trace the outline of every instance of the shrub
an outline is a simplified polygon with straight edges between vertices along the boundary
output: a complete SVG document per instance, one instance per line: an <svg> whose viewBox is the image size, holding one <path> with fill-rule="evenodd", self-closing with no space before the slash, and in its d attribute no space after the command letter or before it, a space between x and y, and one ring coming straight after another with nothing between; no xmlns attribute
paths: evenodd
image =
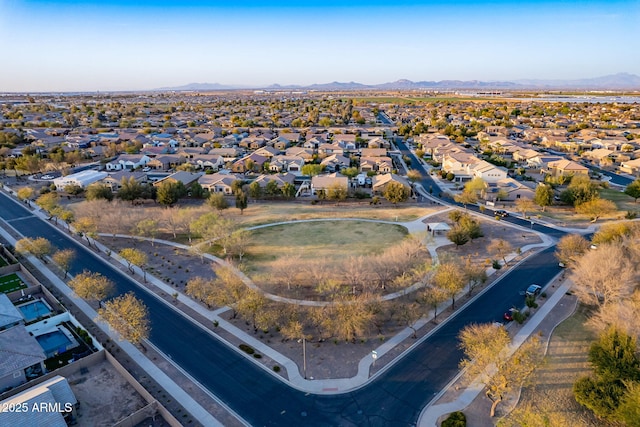
<svg viewBox="0 0 640 427"><path fill-rule="evenodd" d="M255 351L251 346L244 344L240 344L239 347L241 350L250 355L255 353Z"/></svg>
<svg viewBox="0 0 640 427"><path fill-rule="evenodd" d="M527 316L520 311L514 311L513 316L513 320L517 322L518 324L522 324L526 318L526 317Z"/></svg>
<svg viewBox="0 0 640 427"><path fill-rule="evenodd" d="M262 358L262 355L257 353L254 353L253 356L254 358L258 359Z"/></svg>
<svg viewBox="0 0 640 427"><path fill-rule="evenodd" d="M492 267L496 270L498 270L502 268L502 265L501 265L499 260L492 260Z"/></svg>
<svg viewBox="0 0 640 427"><path fill-rule="evenodd" d="M276 372L280 372L281 368L277 365L273 367L273 371Z"/></svg>
<svg viewBox="0 0 640 427"><path fill-rule="evenodd" d="M535 301L535 297L531 296L527 296L525 300L525 305L528 307L533 308L537 308L538 306L537 302Z"/></svg>
<svg viewBox="0 0 640 427"><path fill-rule="evenodd" d="M466 422L466 416L461 411L457 411L452 413L442 422L441 427L466 427L467 423Z"/></svg>

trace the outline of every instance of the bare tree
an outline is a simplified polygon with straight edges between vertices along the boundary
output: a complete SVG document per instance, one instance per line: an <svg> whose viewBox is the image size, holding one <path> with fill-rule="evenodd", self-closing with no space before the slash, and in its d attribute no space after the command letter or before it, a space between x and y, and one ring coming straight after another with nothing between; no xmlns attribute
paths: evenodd
<svg viewBox="0 0 640 427"><path fill-rule="evenodd" d="M635 286L634 282L637 277L636 270L636 265L630 258L626 250L620 245L607 244L599 246L597 250L586 252L576 263L573 269L572 276L574 283L574 290L576 294L584 303L605 306L610 303L630 296Z"/></svg>
<svg viewBox="0 0 640 427"><path fill-rule="evenodd" d="M492 239L487 247L487 251L491 254L500 258L504 261L504 265L507 266L508 264L506 258L506 256L513 252L513 246L507 241L503 239Z"/></svg>
<svg viewBox="0 0 640 427"><path fill-rule="evenodd" d="M342 270L344 274L344 278L347 284L351 287L352 292L355 296L357 289L363 287L369 276L369 268L368 263L363 256L356 256L358 257L350 256L343 264Z"/></svg>
<svg viewBox="0 0 640 427"><path fill-rule="evenodd" d="M480 285L487 281L487 277L486 268L481 264L476 264L472 263L470 257L465 261L465 265L463 269L464 276L467 283L468 289L468 295L470 296L475 288Z"/></svg>
<svg viewBox="0 0 640 427"><path fill-rule="evenodd" d="M518 211L522 213L523 218L527 218L526 214L528 211L532 211L534 210L536 205L532 199L526 198L519 198L521 199L516 199L515 204Z"/></svg>
<svg viewBox="0 0 640 427"><path fill-rule="evenodd" d="M299 255L295 255L291 257L285 257L277 259L272 265L272 272L274 280L279 284L283 284L287 286L287 290L291 290L291 285L295 283L298 278L298 276L302 269L301 259Z"/></svg>
<svg viewBox="0 0 640 427"><path fill-rule="evenodd" d="M568 266L582 256L589 248L590 244L585 238L577 234L569 234L562 237L557 244L557 249L555 254L559 261Z"/></svg>

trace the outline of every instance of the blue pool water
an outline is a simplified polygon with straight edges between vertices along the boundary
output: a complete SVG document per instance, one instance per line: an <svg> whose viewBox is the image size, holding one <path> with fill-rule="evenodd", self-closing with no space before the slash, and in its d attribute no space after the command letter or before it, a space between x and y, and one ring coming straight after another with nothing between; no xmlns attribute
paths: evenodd
<svg viewBox="0 0 640 427"><path fill-rule="evenodd" d="M36 339L48 357L52 356L56 351L59 353L66 351L69 346L72 342L67 337L65 334L58 330L56 331L39 336L36 337Z"/></svg>
<svg viewBox="0 0 640 427"><path fill-rule="evenodd" d="M38 317L42 317L50 315L51 311L47 305L43 302L39 300L36 300L18 307L27 323L37 319Z"/></svg>

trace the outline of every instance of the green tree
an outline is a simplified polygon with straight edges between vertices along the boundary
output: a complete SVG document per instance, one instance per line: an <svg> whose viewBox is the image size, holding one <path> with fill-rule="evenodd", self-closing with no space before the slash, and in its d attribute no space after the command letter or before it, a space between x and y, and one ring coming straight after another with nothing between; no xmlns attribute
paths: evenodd
<svg viewBox="0 0 640 427"><path fill-rule="evenodd" d="M82 193L84 191L82 187L76 184L69 184L64 187L64 191L68 194L73 195L78 195Z"/></svg>
<svg viewBox="0 0 640 427"><path fill-rule="evenodd" d="M90 201L93 200L104 199L109 201L113 200L114 196L110 186L105 184L97 183L92 183L87 188L86 195L86 199Z"/></svg>
<svg viewBox="0 0 640 427"><path fill-rule="evenodd" d="M302 167L301 171L303 175L308 176L314 176L318 175L323 171L324 167L323 165L315 164L306 164Z"/></svg>
<svg viewBox="0 0 640 427"><path fill-rule="evenodd" d="M210 194L207 200L207 204L213 208L219 211L226 209L230 206L229 205L224 194L220 192L215 192Z"/></svg>
<svg viewBox="0 0 640 427"><path fill-rule="evenodd" d="M269 180L266 185L264 191L267 196L274 197L280 194L280 190L275 180Z"/></svg>
<svg viewBox="0 0 640 427"><path fill-rule="evenodd" d="M294 185L290 183L286 182L285 182L282 187L282 193L285 198L290 199L294 198L296 195L296 189Z"/></svg>
<svg viewBox="0 0 640 427"><path fill-rule="evenodd" d="M573 391L577 402L591 410L598 416L613 421L618 420L618 409L626 393L629 384L640 381L640 360L636 352L637 348L636 339L614 328L610 328L600 335L599 339L593 343L589 351L589 361L593 368L593 374L578 379L574 385Z"/></svg>
<svg viewBox="0 0 640 427"><path fill-rule="evenodd" d="M389 182L385 188L382 194L387 200L395 205L398 203L406 201L410 195L410 189L406 187L402 184L394 181L395 182Z"/></svg>
<svg viewBox="0 0 640 427"><path fill-rule="evenodd" d="M638 198L640 198L640 179L636 179L636 180L627 185L627 186L624 191L625 193L626 194L633 198L636 203L637 203Z"/></svg>
<svg viewBox="0 0 640 427"><path fill-rule="evenodd" d="M447 238L456 245L456 249L461 246L469 242L470 238L468 233L462 226L456 225L450 229L447 233Z"/></svg>
<svg viewBox="0 0 640 427"><path fill-rule="evenodd" d="M257 181L253 181L249 186L249 194L251 198L256 200L261 198L263 193L263 189Z"/></svg>
<svg viewBox="0 0 640 427"><path fill-rule="evenodd" d="M584 175L576 175L572 177L571 181L566 190L561 193L560 197L563 202L576 206L591 200L598 198L597 184L591 181L589 177Z"/></svg>
<svg viewBox="0 0 640 427"><path fill-rule="evenodd" d="M142 184L133 177L128 177L130 178L123 177L120 183L120 188L118 191L118 198L125 201L129 201L133 204L135 200L142 197Z"/></svg>
<svg viewBox="0 0 640 427"><path fill-rule="evenodd" d="M157 190L157 201L161 204L169 207L176 203L182 197L186 196L186 190L183 183L179 181L163 181L159 186Z"/></svg>
<svg viewBox="0 0 640 427"><path fill-rule="evenodd" d="M537 186L536 191L534 197L534 201L537 205L541 207L542 211L544 212L546 207L553 205L554 192L551 186L545 184L541 184Z"/></svg>
<svg viewBox="0 0 640 427"><path fill-rule="evenodd" d="M248 205L248 198L245 192L241 190L237 192L236 191L235 200L235 204L236 208L240 210L242 216L244 209L246 209Z"/></svg>

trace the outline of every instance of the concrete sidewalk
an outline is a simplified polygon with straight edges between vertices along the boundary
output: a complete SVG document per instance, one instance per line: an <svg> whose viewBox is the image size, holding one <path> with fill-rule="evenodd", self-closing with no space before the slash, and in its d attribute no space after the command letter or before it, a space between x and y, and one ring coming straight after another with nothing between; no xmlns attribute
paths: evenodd
<svg viewBox="0 0 640 427"><path fill-rule="evenodd" d="M444 415L456 411L462 411L472 403L484 389L484 385L476 378L471 385L464 390L456 400L450 402L439 404L430 404L423 411L419 419L418 425L421 427L435 427L439 418ZM532 335L542 322L556 306L571 286L571 281L564 281L553 293L549 299L531 316L513 338L509 350L509 355L511 355ZM462 373L451 381L449 385L438 394L431 402L435 402L461 377Z"/></svg>

